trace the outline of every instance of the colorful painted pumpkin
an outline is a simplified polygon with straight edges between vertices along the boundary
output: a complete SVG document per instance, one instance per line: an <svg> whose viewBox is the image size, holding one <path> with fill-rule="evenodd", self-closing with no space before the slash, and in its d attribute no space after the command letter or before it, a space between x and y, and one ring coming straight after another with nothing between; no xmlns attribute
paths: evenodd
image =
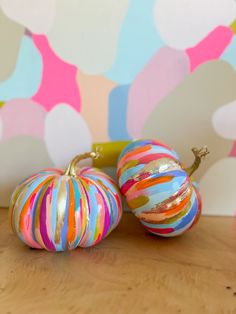
<svg viewBox="0 0 236 314"><path fill-rule="evenodd" d="M96 157L96 153L92 152L79 156L75 157L68 167L66 171L55 169L49 169L38 173L28 178L19 184L13 194L10 206L10 221L13 230L22 241L32 248L45 249L49 251L60 251L69 250L79 247L87 247L92 246L98 243L108 235L117 225L121 219L122 211L121 201L119 192L113 180L107 175L96 168L86 167L79 169L76 168L77 163L82 159L90 157Z"/></svg>
<svg viewBox="0 0 236 314"><path fill-rule="evenodd" d="M128 205L132 212L136 215L147 230L152 233L162 236L169 237L181 234L192 227L197 221L201 212L201 199L195 182L191 181L190 176L198 167L202 159L208 152L205 146L202 150L193 149L195 160L194 164L189 168L184 170L177 154L169 147L154 140L139 140L128 144L121 153L118 162L118 166L117 173L121 192L126 198Z"/></svg>

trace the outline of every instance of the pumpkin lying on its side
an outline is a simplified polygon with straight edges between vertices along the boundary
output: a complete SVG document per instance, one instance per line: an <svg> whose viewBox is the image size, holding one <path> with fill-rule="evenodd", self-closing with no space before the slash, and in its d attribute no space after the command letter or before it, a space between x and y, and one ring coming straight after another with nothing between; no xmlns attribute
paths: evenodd
<svg viewBox="0 0 236 314"><path fill-rule="evenodd" d="M139 140L128 144L121 153L119 159L117 172L121 193L125 195L129 207L149 232L162 236L168 237L178 235L184 232L193 226L197 221L201 212L201 198L196 183L191 181L190 177L194 171L198 168L202 158L209 152L205 147L199 150L193 149L195 157L195 161L191 167L185 170L182 165L178 156L171 148L154 140Z"/></svg>

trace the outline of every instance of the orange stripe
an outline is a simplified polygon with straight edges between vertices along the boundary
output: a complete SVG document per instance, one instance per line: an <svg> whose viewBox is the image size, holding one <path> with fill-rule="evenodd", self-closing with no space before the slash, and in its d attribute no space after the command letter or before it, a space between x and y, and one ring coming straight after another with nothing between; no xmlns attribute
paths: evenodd
<svg viewBox="0 0 236 314"><path fill-rule="evenodd" d="M74 190L72 182L72 180L69 180L69 190L70 192L69 197L69 201L68 218L68 226L67 241L70 242L74 241L75 237L75 215L74 211L75 207Z"/></svg>
<svg viewBox="0 0 236 314"><path fill-rule="evenodd" d="M151 145L145 145L147 146L140 147L133 150L125 154L123 158L122 158L120 162L122 163L122 162L130 157L134 157L135 155L140 153L145 152L151 149Z"/></svg>
<svg viewBox="0 0 236 314"><path fill-rule="evenodd" d="M164 176L162 177L155 178L139 181L141 182L136 183L135 188L138 190L144 189L157 184L164 183L171 181L173 178L173 176Z"/></svg>
<svg viewBox="0 0 236 314"><path fill-rule="evenodd" d="M31 198L33 194L37 193L42 186L50 180L51 180L52 176L49 177L39 184L37 188L31 193L26 202L25 205L24 205L20 215L20 219L19 224L20 231L22 231L24 226L24 217L26 214L28 210L30 203Z"/></svg>
<svg viewBox="0 0 236 314"><path fill-rule="evenodd" d="M190 192L182 201L181 203L172 207L171 209L159 212L158 210L152 210L144 212L138 215L137 217L141 219L150 220L154 220L159 223L159 221L163 221L163 222L167 220L179 213L186 208L189 202L190 202L191 196L192 193Z"/></svg>
<svg viewBox="0 0 236 314"><path fill-rule="evenodd" d="M162 213L163 214L167 216L172 215L179 212L184 208L186 207L189 202L191 197L191 194L193 193L188 193L188 195L183 199L181 203L172 207L172 209L168 210L167 211Z"/></svg>

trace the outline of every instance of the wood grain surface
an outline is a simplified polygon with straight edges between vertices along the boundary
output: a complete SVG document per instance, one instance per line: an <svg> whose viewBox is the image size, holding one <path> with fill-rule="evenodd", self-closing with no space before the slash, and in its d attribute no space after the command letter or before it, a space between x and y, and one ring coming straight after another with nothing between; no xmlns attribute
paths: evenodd
<svg viewBox="0 0 236 314"><path fill-rule="evenodd" d="M32 250L25 246L9 231L7 219L7 210L0 210L0 314L83 313L136 313L200 313L236 313L236 218L202 217L195 229L181 237L170 239L159 238L147 234L133 215L126 213L117 229L97 247L86 249L79 249L66 253L49 253L44 251Z"/></svg>

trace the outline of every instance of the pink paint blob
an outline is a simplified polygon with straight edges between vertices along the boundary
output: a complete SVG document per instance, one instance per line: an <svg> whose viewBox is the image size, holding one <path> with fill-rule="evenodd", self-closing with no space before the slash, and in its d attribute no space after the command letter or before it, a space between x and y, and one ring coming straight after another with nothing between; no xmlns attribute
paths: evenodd
<svg viewBox="0 0 236 314"><path fill-rule="evenodd" d="M189 58L190 62L190 72L194 71L197 67L203 63L211 60L215 60L219 58L229 44L234 34L232 30L228 27L223 26L219 26L213 30L209 35L192 48L187 49L186 52Z"/></svg>
<svg viewBox="0 0 236 314"><path fill-rule="evenodd" d="M32 100L26 99L17 99L6 102L0 110L0 116L2 123L2 140L6 140L10 138L18 136L25 135L41 138L45 137L44 136L44 121L47 113L45 109L40 105Z"/></svg>
<svg viewBox="0 0 236 314"><path fill-rule="evenodd" d="M168 47L162 47L145 66L135 79L130 88L128 99L128 114L127 112L128 122L127 126L129 133L135 138L141 137L141 133L146 121L159 102L163 99L179 84L180 84L189 72L189 61L185 52L176 50Z"/></svg>
<svg viewBox="0 0 236 314"><path fill-rule="evenodd" d="M77 70L76 66L70 64L60 59L54 52L51 48L49 44L46 36L40 35L32 35L32 38L42 57L43 61L43 74L41 84L38 91L32 98L34 100L39 103L43 105L46 110L49 111L56 105L60 103L65 103L71 105L75 110L80 111L81 101L80 93L79 88L76 82L76 76Z"/></svg>

